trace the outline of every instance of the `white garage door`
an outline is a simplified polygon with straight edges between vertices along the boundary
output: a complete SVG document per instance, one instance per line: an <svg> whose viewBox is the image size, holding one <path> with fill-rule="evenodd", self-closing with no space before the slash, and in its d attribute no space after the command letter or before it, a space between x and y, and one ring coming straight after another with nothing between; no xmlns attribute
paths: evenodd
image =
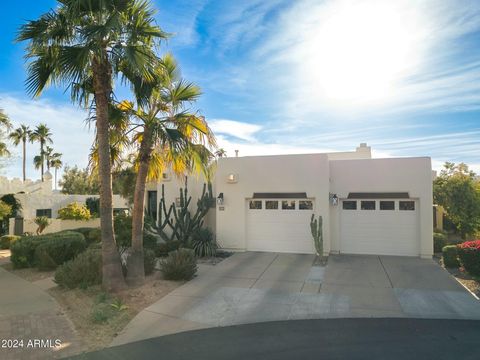
<svg viewBox="0 0 480 360"><path fill-rule="evenodd" d="M413 200L383 200L345 200L341 202L341 212L340 247L342 253L414 256L419 256L419 232L418 203Z"/></svg>
<svg viewBox="0 0 480 360"><path fill-rule="evenodd" d="M314 201L309 199L253 199L246 202L247 221L246 225L247 249L253 251L291 252L292 253L313 253L314 249L313 242L310 230L310 219L313 212L314 205Z"/></svg>

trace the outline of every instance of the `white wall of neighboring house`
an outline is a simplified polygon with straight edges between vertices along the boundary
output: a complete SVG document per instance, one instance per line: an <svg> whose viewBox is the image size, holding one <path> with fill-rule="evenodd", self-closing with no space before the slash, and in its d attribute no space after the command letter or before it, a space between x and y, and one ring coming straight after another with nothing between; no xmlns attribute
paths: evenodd
<svg viewBox="0 0 480 360"><path fill-rule="evenodd" d="M74 202L84 204L88 198L98 198L100 195L86 195L64 194L52 190L52 181L51 176L45 176L45 182L28 180L24 183L18 179L8 179L0 176L0 196L13 193L22 206L18 216L23 218L23 232L35 232L38 226L34 224L34 220L37 216L37 210L51 210L51 223L45 231L47 233L81 227L95 227L99 226L99 219L93 219L90 221L78 221L62 220L56 219L58 215L58 210ZM119 195L113 195L113 202L114 209L129 209L128 201ZM13 234L15 219L10 219L9 233Z"/></svg>
<svg viewBox="0 0 480 360"><path fill-rule="evenodd" d="M17 198L22 205L21 216L26 219L34 219L36 216L37 210L42 209L51 209L52 213L52 218L57 218L58 214L58 210L72 203L76 202L80 204L84 204L88 198L98 198L98 195L83 195L65 194L53 193L49 195L33 194L15 194L15 198ZM128 208L128 203L120 195L114 195L113 200L113 206L117 209L124 209Z"/></svg>
<svg viewBox="0 0 480 360"><path fill-rule="evenodd" d="M100 219L98 218L92 219L87 221L81 220L82 221L72 220L62 220L53 218L49 220L49 224L42 232L42 234L46 234L53 233L61 231L69 230L81 228L96 228L100 227ZM38 227L37 223L36 225L33 219L23 219L23 233L27 233L36 234ZM15 222L15 218L9 218L9 234L12 235L14 234Z"/></svg>

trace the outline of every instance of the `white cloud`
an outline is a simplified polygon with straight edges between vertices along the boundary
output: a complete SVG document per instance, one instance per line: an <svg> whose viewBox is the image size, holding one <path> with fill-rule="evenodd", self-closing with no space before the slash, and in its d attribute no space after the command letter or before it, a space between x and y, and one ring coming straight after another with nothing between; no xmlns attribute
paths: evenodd
<svg viewBox="0 0 480 360"><path fill-rule="evenodd" d="M41 123L45 123L51 129L53 142L52 146L56 152L62 153L62 160L64 164L72 165L86 166L88 162L88 156L94 135L93 128L89 130L85 122L86 117L86 113L72 105L60 104L55 103L47 99L33 100L28 99L9 94L0 94L0 107L4 109L16 128L19 124L25 124L32 128ZM39 153L39 147L38 143L30 144L27 144L27 177L33 179L38 179L40 175L39 171L34 169L33 162L33 157ZM7 176L12 177L22 177L21 158L21 147L15 149L15 157L4 170Z"/></svg>
<svg viewBox="0 0 480 360"><path fill-rule="evenodd" d="M209 124L214 133L225 135L247 141L255 141L254 135L259 132L263 128L259 125L253 124L231 120L225 119L214 119L209 122Z"/></svg>

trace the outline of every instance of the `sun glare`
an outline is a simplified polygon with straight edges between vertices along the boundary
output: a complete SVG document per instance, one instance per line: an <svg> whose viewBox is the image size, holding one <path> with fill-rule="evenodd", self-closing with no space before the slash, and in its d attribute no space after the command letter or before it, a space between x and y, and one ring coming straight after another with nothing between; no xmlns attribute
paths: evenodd
<svg viewBox="0 0 480 360"><path fill-rule="evenodd" d="M343 1L333 3L326 8L321 8L314 25L309 27L314 30L306 34L302 46L302 77L310 91L319 97L334 103L361 103L381 102L394 94L396 83L414 69L418 62L420 54L418 45L421 34L418 12L414 9L399 8L399 2L387 1Z"/></svg>

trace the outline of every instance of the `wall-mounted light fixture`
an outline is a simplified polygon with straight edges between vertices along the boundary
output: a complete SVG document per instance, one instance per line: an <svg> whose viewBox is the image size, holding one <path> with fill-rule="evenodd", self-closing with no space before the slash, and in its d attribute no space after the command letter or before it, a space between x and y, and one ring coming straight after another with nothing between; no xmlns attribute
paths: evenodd
<svg viewBox="0 0 480 360"><path fill-rule="evenodd" d="M231 174L228 174L227 178L227 182L230 183L234 183L238 182L238 175L233 173L229 173Z"/></svg>
<svg viewBox="0 0 480 360"><path fill-rule="evenodd" d="M338 199L339 201L337 194L334 194L330 193L329 196L330 204L333 206L337 206L338 204Z"/></svg>
<svg viewBox="0 0 480 360"><path fill-rule="evenodd" d="M161 177L162 181L169 181L171 180L170 175L169 173L165 172L163 172Z"/></svg>
<svg viewBox="0 0 480 360"><path fill-rule="evenodd" d="M222 191L221 194L220 192L217 198L217 205L221 205L220 206L224 204L224 195Z"/></svg>

